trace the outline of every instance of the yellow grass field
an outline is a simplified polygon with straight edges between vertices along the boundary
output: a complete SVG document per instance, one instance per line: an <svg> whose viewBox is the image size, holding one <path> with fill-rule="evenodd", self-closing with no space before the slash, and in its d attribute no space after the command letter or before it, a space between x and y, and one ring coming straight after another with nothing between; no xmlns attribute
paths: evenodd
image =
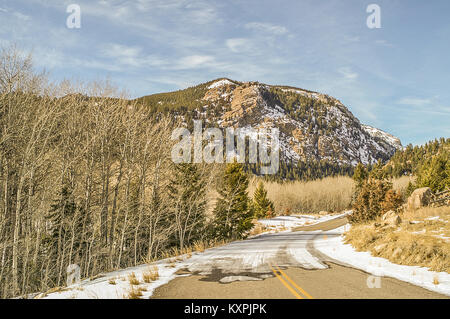
<svg viewBox="0 0 450 319"><path fill-rule="evenodd" d="M269 199L274 202L276 214L295 213L317 213L321 211L330 211L334 212L343 210L349 208L354 184L353 180L349 177L339 177L328 177L320 180L305 182L299 181L282 183L272 182L263 182L268 194ZM249 189L249 195L252 196L260 179L255 178L250 182Z"/></svg>

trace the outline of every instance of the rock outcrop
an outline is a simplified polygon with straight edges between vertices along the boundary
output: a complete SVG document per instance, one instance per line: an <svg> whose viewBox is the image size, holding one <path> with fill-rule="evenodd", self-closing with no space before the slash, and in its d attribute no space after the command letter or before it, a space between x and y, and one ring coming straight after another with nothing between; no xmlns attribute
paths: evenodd
<svg viewBox="0 0 450 319"><path fill-rule="evenodd" d="M415 190L408 199L406 209L409 210L414 210L427 206L430 202L432 198L433 194L430 188L428 187L424 187Z"/></svg>

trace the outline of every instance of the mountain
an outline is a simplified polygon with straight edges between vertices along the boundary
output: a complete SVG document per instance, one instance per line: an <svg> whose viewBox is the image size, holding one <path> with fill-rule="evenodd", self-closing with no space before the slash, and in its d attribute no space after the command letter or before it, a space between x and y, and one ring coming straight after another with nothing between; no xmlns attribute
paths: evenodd
<svg viewBox="0 0 450 319"><path fill-rule="evenodd" d="M280 141L281 161L294 168L309 163L321 163L325 162L334 167L351 167L360 162L364 164L374 164L379 160L386 161L402 146L399 139L381 130L363 124L337 99L328 95L288 86L269 85L257 82L240 82L225 78L221 78L180 91L150 95L138 99L138 101L148 106L154 111L170 112L183 118L188 125L194 119L203 119L209 126L251 128L268 128L277 127L280 131Z"/></svg>
<svg viewBox="0 0 450 319"><path fill-rule="evenodd" d="M362 128L372 136L375 137L379 138L383 141L394 147L398 150L402 150L403 148L400 139L386 132L368 125L362 124Z"/></svg>

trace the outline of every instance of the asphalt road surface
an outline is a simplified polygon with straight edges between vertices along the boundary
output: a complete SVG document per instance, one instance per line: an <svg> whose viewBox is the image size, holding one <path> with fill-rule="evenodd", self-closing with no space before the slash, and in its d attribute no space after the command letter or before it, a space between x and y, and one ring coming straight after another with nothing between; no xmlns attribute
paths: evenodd
<svg viewBox="0 0 450 319"><path fill-rule="evenodd" d="M347 223L347 219L343 217L314 225L299 227L292 232L261 235L256 238L239 241L207 251L200 255L194 256L186 262L184 268L178 272L179 276L168 283L156 289L151 298L219 299L272 299L369 298L450 298L445 296L393 278L383 277L377 281L369 274L331 259L314 249L314 241L324 239L316 230L332 230ZM327 232L326 236L340 236L340 233ZM310 233L300 232L294 231L310 231Z"/></svg>

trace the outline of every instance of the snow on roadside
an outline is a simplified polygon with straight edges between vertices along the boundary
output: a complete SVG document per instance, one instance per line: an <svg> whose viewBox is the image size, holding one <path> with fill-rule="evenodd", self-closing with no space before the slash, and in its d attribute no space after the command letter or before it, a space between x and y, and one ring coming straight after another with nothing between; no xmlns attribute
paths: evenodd
<svg viewBox="0 0 450 319"><path fill-rule="evenodd" d="M169 282L177 276L175 273L183 265L180 263L174 263L166 259L150 265L142 265L108 273L103 277L98 278L92 281L88 279L84 280L80 283L66 288L62 291L51 293L47 295L43 294L37 295L35 299L119 299L126 298L132 288L128 278L133 272L140 283L138 286L134 286L135 290L139 288L145 288L140 298L145 299L150 298L156 288ZM159 278L151 283L145 283L143 279L143 274L149 271L151 266L156 266L158 269Z"/></svg>
<svg viewBox="0 0 450 319"><path fill-rule="evenodd" d="M360 269L379 277L385 276L394 278L443 294L450 296L450 274L446 272L439 272L431 271L424 267L414 266L410 266L395 264L384 258L371 256L370 252L358 252L349 244L345 244L343 236L330 237L325 239L318 239L314 241L314 245L315 249L332 258L343 263L351 265L356 268ZM321 234L334 233L338 232L342 234L351 227L349 224L333 230L321 232ZM436 278L440 284L433 284Z"/></svg>
<svg viewBox="0 0 450 319"><path fill-rule="evenodd" d="M325 215L321 216L315 215L308 215L306 214L302 215L280 216L268 219L261 219L257 221L266 227L269 231L263 233L268 233L279 230L292 231L293 228L301 226L308 226L323 222L342 217L350 213L350 211L343 212L345 213L334 215Z"/></svg>

